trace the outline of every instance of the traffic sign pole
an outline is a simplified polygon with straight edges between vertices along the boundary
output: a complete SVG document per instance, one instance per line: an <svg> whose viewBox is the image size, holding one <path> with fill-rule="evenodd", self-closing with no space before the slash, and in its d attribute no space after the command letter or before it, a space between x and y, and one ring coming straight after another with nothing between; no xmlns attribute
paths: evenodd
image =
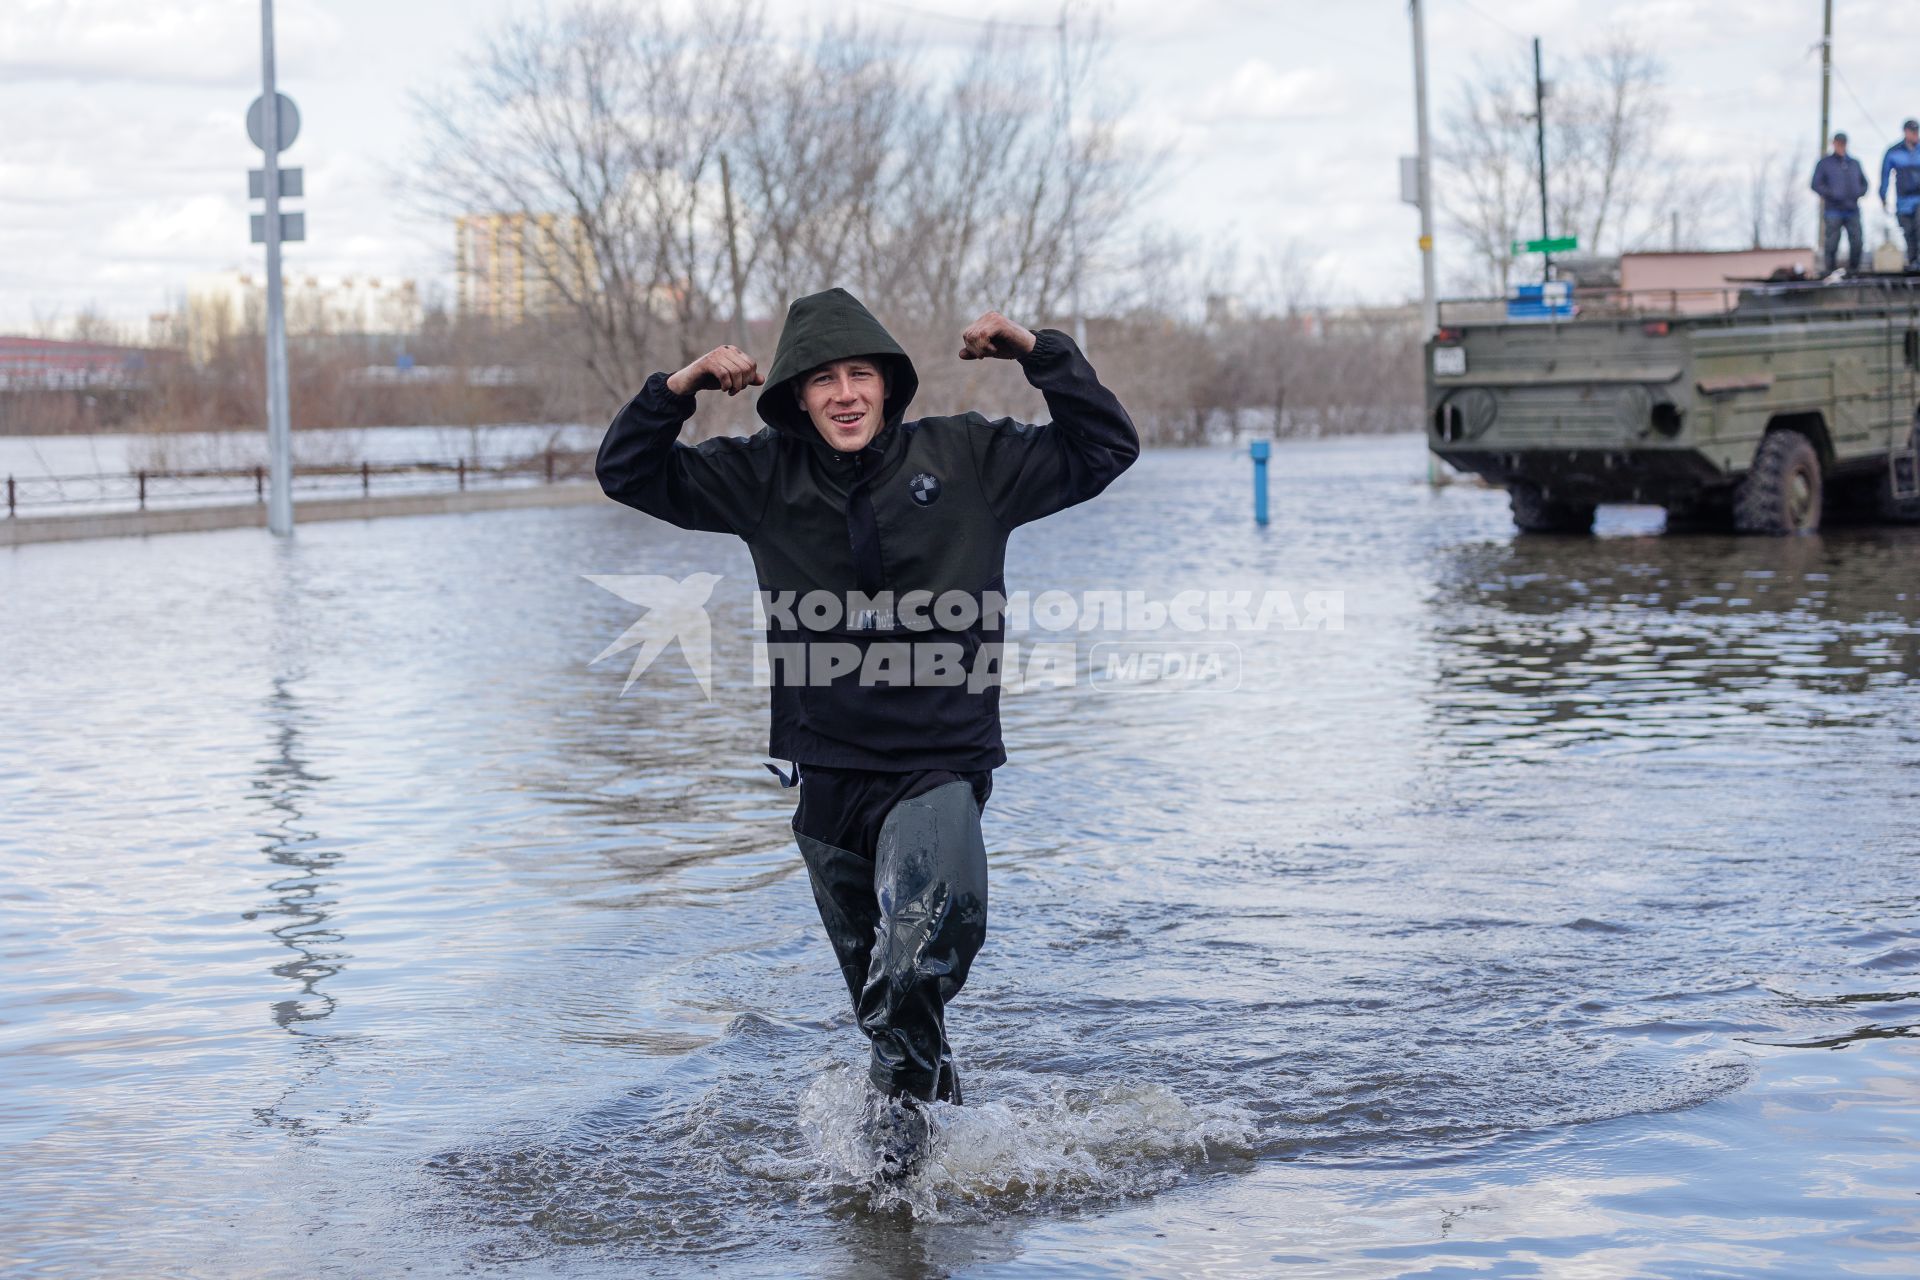
<svg viewBox="0 0 1920 1280"><path fill-rule="evenodd" d="M275 536L290 536L293 530L289 401L281 250L279 150L283 144L279 94L276 90L272 0L261 0L263 96L263 183L267 289L266 373L269 478L268 527Z"/></svg>

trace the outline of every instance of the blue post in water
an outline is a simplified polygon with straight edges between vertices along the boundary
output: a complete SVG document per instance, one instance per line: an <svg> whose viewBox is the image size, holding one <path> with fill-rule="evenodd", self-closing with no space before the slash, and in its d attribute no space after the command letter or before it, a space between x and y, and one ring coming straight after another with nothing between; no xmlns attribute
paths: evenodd
<svg viewBox="0 0 1920 1280"><path fill-rule="evenodd" d="M1268 525L1268 463L1270 452L1270 442L1263 440L1255 440L1250 443L1250 455L1254 464L1254 517L1257 525L1264 526Z"/></svg>

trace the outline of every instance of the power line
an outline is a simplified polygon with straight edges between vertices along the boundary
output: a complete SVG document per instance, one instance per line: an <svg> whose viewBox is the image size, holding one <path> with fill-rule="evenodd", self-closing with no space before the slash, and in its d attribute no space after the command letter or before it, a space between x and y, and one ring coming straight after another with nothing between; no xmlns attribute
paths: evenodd
<svg viewBox="0 0 1920 1280"><path fill-rule="evenodd" d="M1839 80L1851 101L1862 114L1868 124L1879 134L1885 137L1885 132L1871 111L1866 108L1847 80L1837 63L1833 67L1834 76Z"/></svg>
<svg viewBox="0 0 1920 1280"><path fill-rule="evenodd" d="M1469 0L1457 0L1462 6L1483 20L1499 28L1515 39L1527 41L1529 38L1503 22L1482 10Z"/></svg>

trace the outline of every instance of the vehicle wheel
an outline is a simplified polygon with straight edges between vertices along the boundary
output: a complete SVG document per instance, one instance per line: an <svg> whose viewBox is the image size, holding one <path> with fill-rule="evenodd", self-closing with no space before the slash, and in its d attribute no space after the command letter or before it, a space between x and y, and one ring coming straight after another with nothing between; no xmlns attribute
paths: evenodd
<svg viewBox="0 0 1920 1280"><path fill-rule="evenodd" d="M1595 510L1594 505L1551 501L1537 485L1516 482L1509 490L1510 504L1514 523L1522 532L1575 533L1590 532Z"/></svg>
<svg viewBox="0 0 1920 1280"><path fill-rule="evenodd" d="M1822 511L1822 478L1819 457L1811 442L1796 430L1782 429L1769 432L1757 450L1752 466L1736 490L1734 506L1735 525L1739 532L1780 536L1819 530Z"/></svg>

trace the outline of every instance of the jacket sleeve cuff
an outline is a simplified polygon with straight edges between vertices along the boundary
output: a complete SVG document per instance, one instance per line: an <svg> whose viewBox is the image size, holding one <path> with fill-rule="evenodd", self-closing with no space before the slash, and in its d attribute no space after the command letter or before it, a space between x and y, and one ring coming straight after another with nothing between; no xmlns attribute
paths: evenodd
<svg viewBox="0 0 1920 1280"><path fill-rule="evenodd" d="M683 421L692 416L696 405L696 398L693 394L682 395L672 392L667 384L668 375L664 372L654 372L646 381L637 397L647 410L664 417L671 417Z"/></svg>
<svg viewBox="0 0 1920 1280"><path fill-rule="evenodd" d="M1018 358L1020 365L1029 370L1050 365L1066 357L1076 349L1072 339L1062 331L1051 329L1035 330L1035 344L1032 350Z"/></svg>

